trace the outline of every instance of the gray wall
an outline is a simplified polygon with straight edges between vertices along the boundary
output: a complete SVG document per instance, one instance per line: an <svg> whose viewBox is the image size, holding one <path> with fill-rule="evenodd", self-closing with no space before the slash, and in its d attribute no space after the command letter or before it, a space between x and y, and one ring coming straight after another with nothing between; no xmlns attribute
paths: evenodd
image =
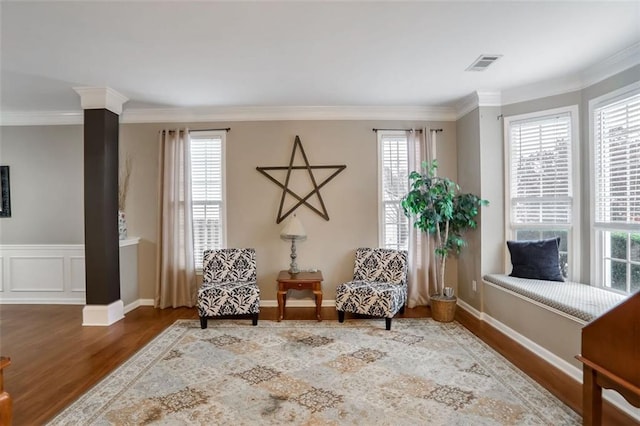
<svg viewBox="0 0 640 426"><path fill-rule="evenodd" d="M458 150L457 154L458 170L458 177L457 181L463 192L473 193L481 197L481 146L480 133L479 110L476 108L457 121L456 125L458 138ZM471 281L478 278L482 246L480 231L481 227L479 222L480 229L467 232L465 236L467 247L463 248L458 258L458 274L457 293L459 298L479 310L481 306L480 293L472 290Z"/></svg>
<svg viewBox="0 0 640 426"><path fill-rule="evenodd" d="M504 239L504 183L502 122L499 118L501 107L479 107L457 120L458 148L457 156L458 162L458 181L463 192L471 192L489 201L489 206L482 207L478 219L478 230L467 232L465 237L468 245L460 254L458 268L458 294L461 299L478 310L482 310L481 275L501 270L502 266ZM473 290L472 283L476 280L476 291Z"/></svg>
<svg viewBox="0 0 640 426"><path fill-rule="evenodd" d="M0 127L0 165L10 165L11 217L0 219L0 244L84 244L83 171L83 126L19 126L17 127Z"/></svg>
<svg viewBox="0 0 640 426"><path fill-rule="evenodd" d="M481 275L503 270L504 266L505 238L504 192L505 180L503 145L503 120L499 118L501 111L501 107L480 107L481 169L481 191L482 197L491 203L488 207L483 208L481 215L482 220L481 225L482 248L481 255Z"/></svg>
<svg viewBox="0 0 640 426"><path fill-rule="evenodd" d="M187 126L193 130L215 127L231 127L226 144L227 238L227 247L253 247L257 250L258 278L262 300L276 300L276 277L279 270L289 268L290 244L281 240L279 235L282 224L275 224L282 190L257 171L256 166L276 166L288 164L295 136L299 135L311 164L337 165L343 164L348 167L320 190L331 220L326 221L303 205L295 211L308 233L307 240L297 245L299 268L319 268L324 274L324 300L335 299L335 285L351 279L355 247L378 245L377 140L372 128L443 127L442 144L443 170L455 177L456 144L454 123L439 122L329 121L272 121L266 122L193 123ZM163 128L178 128L185 124L165 124L150 125L128 124L121 126L120 146L123 152L129 152L133 159L130 200L126 210L130 235L142 237L139 253L140 298L153 298L157 242L158 131ZM306 176L292 177L294 184L306 185ZM457 270L454 264L452 272L454 278ZM296 165L302 160L297 155Z"/></svg>
<svg viewBox="0 0 640 426"><path fill-rule="evenodd" d="M352 278L354 251L359 246L378 246L377 139L371 128L443 128L438 144L442 173L455 178L457 173L455 122L375 121L264 121L266 122L124 124L120 126L120 155L130 154L133 164L126 210L128 235L142 238L138 250L139 298L153 299L155 286L158 212L158 131L164 128L188 127L193 130L215 127L232 127L227 136L227 247L249 246L257 249L258 277L262 300L276 300L276 272L289 266L290 245L279 238L281 225L275 224L281 190L256 170L256 166L287 165L295 137L299 135L311 164L344 164L348 167L320 190L331 220L327 221L303 206L296 211L308 234L307 240L298 244L298 263L301 268L315 267L323 271L325 300L334 300L336 285ZM0 145L3 161L7 152L12 164L12 190L20 198L32 185L56 201L67 200L57 209L63 212L71 205L73 212L53 216L38 203L41 195L14 203L15 218L4 223L0 243L49 244L83 242L82 151L82 126L40 126L36 127L4 127ZM455 259L448 267L447 280L454 283L458 275ZM25 210L31 212L28 220L22 215Z"/></svg>

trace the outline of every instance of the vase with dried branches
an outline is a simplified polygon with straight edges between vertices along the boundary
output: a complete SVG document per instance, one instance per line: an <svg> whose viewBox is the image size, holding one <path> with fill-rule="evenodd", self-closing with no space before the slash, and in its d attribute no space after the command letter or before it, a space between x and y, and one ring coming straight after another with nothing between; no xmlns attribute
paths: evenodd
<svg viewBox="0 0 640 426"><path fill-rule="evenodd" d="M122 240L127 237L127 228L125 212L126 203L132 169L132 157L127 153L124 158L124 161L119 170L118 195L118 220L119 238Z"/></svg>

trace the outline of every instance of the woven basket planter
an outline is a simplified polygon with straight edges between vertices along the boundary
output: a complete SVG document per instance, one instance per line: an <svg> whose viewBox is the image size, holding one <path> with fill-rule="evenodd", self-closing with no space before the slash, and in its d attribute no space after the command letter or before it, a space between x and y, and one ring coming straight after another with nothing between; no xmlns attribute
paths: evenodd
<svg viewBox="0 0 640 426"><path fill-rule="evenodd" d="M431 310L433 319L439 322L452 322L454 319L457 301L457 297L446 297L438 295L433 295L435 296L431 296Z"/></svg>

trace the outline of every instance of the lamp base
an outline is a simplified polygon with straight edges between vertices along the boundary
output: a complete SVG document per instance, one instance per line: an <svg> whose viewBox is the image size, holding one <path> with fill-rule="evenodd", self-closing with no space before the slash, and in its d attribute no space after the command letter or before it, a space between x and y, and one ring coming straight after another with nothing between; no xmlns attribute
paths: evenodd
<svg viewBox="0 0 640 426"><path fill-rule="evenodd" d="M291 262L290 267L288 271L291 274L296 274L300 272L297 265L296 260L297 256L296 251L296 245L295 243L296 239L292 237L291 242Z"/></svg>
<svg viewBox="0 0 640 426"><path fill-rule="evenodd" d="M289 271L288 269L289 274L294 275L298 274L300 271L297 267L293 268L294 267L290 267Z"/></svg>

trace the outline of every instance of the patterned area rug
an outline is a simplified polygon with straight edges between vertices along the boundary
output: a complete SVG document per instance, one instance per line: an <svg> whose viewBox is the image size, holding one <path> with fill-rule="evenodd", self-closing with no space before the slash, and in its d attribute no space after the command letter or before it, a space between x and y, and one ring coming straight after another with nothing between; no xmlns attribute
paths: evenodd
<svg viewBox="0 0 640 426"><path fill-rule="evenodd" d="M577 425L582 421L579 416L457 323L442 324L429 319L394 319L391 332L379 320L348 320L343 324L333 321L261 321L255 328L246 320L210 320L208 329L202 331L197 320L179 320L49 423L56 425L220 424L245 425L417 425Z"/></svg>

